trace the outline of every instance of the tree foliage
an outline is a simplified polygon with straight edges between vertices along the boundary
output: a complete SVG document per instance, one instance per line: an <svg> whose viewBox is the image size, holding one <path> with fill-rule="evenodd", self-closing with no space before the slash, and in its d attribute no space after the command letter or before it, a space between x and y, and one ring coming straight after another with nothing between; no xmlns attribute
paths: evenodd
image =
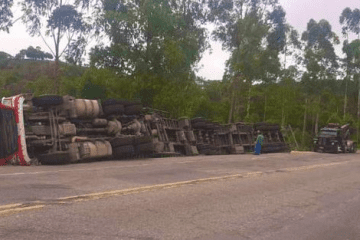
<svg viewBox="0 0 360 240"><path fill-rule="evenodd" d="M9 34L9 28L12 26L12 22L13 14L11 10L11 8L13 4L13 0L3 0L1 1L0 2L0 31L7 31Z"/></svg>
<svg viewBox="0 0 360 240"><path fill-rule="evenodd" d="M53 55L47 52L41 51L41 48L39 47L33 48L35 47L30 46L26 49L20 50L20 52L16 55L18 59L23 59L25 56L30 59L37 60L53 59Z"/></svg>
<svg viewBox="0 0 360 240"><path fill-rule="evenodd" d="M52 53L55 58L55 61L59 61L64 52L71 55L71 50L75 51L75 48L69 46L77 44L80 49L87 43L83 41L77 41L77 38L81 38L89 32L89 23L86 22L80 9L74 4L63 3L63 0L22 0L21 2L23 15L22 16L22 21L26 24L28 32L32 36L41 36ZM54 47L52 48L49 43L45 41L45 36L51 37L53 41ZM64 47L61 49L61 43L64 38L66 38ZM43 24L45 20L47 24Z"/></svg>
<svg viewBox="0 0 360 240"><path fill-rule="evenodd" d="M200 59L200 57L206 48L206 35L205 28L200 25L204 22L205 12L204 5L202 5L200 0L196 1L167 1L163 0L153 1L121 1L105 0L102 5L103 13L99 17L100 25L110 39L111 42L110 46L98 46L93 49L91 55L91 64L98 67L108 67L113 68L125 75L142 74L153 74L163 78L172 78L178 75L186 76L191 73L192 68Z"/></svg>

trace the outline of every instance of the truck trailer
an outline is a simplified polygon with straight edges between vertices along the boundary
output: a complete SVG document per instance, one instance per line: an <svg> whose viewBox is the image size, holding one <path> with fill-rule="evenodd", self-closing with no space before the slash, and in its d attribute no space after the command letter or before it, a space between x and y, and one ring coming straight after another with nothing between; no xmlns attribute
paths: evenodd
<svg viewBox="0 0 360 240"><path fill-rule="evenodd" d="M223 125L201 118L189 119L185 117L178 119L171 118L169 114L160 110L144 108L139 100L109 99L103 101L88 99L78 99L72 96L46 95L35 97L31 94L22 94L14 96L1 98L0 106L0 165L8 163L26 165L35 164L62 164L73 163L90 159L106 159L111 158L118 159L143 157L170 156L206 154L236 154L249 152L253 150L253 142L254 132L259 126L255 124L255 128L250 124L240 123ZM277 125L275 131L268 137L277 144L281 144L281 148L269 148L267 152L276 152L282 150L285 144Z"/></svg>

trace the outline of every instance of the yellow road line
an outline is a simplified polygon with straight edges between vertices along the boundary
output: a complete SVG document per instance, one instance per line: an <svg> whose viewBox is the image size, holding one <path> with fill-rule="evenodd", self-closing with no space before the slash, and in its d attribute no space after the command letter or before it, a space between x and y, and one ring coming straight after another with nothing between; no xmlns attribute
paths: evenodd
<svg viewBox="0 0 360 240"><path fill-rule="evenodd" d="M316 168L325 167L331 166L344 164L349 162L350 161L346 161L342 162L339 162L324 164L311 165L307 166L296 167L281 169L277 170L280 171L278 170L282 171L291 172L303 170L307 170Z"/></svg>
<svg viewBox="0 0 360 240"><path fill-rule="evenodd" d="M290 154L313 154L316 152L306 151L291 151Z"/></svg>
<svg viewBox="0 0 360 240"><path fill-rule="evenodd" d="M39 209L44 207L46 205L36 205L32 206L24 207L19 207L6 209L0 210L0 216L7 215L9 215L21 212L22 211L26 211Z"/></svg>
<svg viewBox="0 0 360 240"><path fill-rule="evenodd" d="M183 186L216 181L223 180L242 178L247 178L260 176L266 173L272 173L278 171L292 172L297 171L306 170L337 165L345 164L350 161L345 161L343 162L337 162L333 163L312 165L306 166L286 168L282 169L274 170L268 170L263 172L259 171L255 172L250 172L238 174L228 175L216 177L205 178L185 181L154 185L132 188L101 192L78 195L59 198L55 200L50 202L42 201L37 201L25 204L20 203L4 205L0 206L0 215L16 213L21 211L37 209L44 207L46 205L62 204L75 202L86 201L105 198L107 197L132 194L164 189L179 187Z"/></svg>

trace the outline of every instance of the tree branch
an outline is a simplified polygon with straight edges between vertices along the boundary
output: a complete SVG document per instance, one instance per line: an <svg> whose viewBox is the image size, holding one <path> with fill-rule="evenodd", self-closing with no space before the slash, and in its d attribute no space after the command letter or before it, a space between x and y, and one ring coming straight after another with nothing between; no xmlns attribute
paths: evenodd
<svg viewBox="0 0 360 240"><path fill-rule="evenodd" d="M72 36L68 38L68 42L66 46L63 50L59 56L59 57L62 56L62 55L69 46L70 44L71 39L72 41L74 34L75 36L75 32L73 32Z"/></svg>
<svg viewBox="0 0 360 240"><path fill-rule="evenodd" d="M53 51L45 40L41 32L39 30L39 33L43 41L52 53L54 55L55 55Z"/></svg>

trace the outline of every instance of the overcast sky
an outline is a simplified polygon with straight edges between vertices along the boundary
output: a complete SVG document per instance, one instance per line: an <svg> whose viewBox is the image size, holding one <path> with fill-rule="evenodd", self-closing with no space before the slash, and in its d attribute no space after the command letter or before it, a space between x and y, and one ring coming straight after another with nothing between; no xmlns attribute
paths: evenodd
<svg viewBox="0 0 360 240"><path fill-rule="evenodd" d="M336 51L339 56L342 56L341 49L342 43L344 39L341 33L341 26L339 23L339 18L344 8L349 7L353 10L355 8L360 8L360 0L278 0L286 12L286 21L292 26L301 34L306 28L307 22L312 18L316 21L323 19L328 20L332 27L332 30L340 37L341 43L340 45L336 47ZM0 50L8 53L14 56L22 49L24 49L30 46L40 46L45 51L50 52L43 42L41 38L31 37L27 34L25 26L19 21L10 30L10 35L5 32L0 32ZM211 42L212 48L212 54L207 50L199 64L200 69L198 75L208 80L221 80L225 67L225 61L229 58L229 54L221 49L221 43ZM17 9L14 9L14 16L19 16L21 10ZM349 35L350 40L355 38L355 36Z"/></svg>

